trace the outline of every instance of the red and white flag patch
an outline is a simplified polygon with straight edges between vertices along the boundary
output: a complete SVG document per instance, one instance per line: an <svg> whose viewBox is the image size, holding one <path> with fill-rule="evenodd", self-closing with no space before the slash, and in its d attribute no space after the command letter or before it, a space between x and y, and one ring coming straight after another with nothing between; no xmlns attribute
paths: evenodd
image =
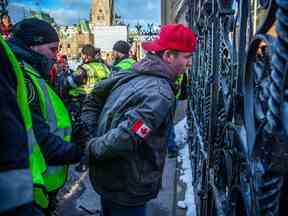
<svg viewBox="0 0 288 216"><path fill-rule="evenodd" d="M133 124L132 128L132 131L142 138L144 139L150 134L151 130L142 120L138 120Z"/></svg>

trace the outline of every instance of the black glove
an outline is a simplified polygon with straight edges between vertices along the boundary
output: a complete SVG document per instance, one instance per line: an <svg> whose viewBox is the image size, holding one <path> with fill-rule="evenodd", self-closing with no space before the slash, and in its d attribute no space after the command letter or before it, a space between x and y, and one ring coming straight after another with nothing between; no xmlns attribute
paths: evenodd
<svg viewBox="0 0 288 216"><path fill-rule="evenodd" d="M77 145L84 149L86 148L86 144L92 137L89 132L87 125L82 121L79 121L75 123L72 128L72 142L73 142Z"/></svg>

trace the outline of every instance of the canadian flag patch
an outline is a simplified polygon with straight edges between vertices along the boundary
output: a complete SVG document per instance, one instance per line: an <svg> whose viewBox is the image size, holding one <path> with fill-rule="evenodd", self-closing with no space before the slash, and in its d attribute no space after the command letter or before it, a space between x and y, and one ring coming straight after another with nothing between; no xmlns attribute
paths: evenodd
<svg viewBox="0 0 288 216"><path fill-rule="evenodd" d="M132 131L138 135L142 138L144 139L150 134L151 130L142 120L138 120L133 124L132 129Z"/></svg>

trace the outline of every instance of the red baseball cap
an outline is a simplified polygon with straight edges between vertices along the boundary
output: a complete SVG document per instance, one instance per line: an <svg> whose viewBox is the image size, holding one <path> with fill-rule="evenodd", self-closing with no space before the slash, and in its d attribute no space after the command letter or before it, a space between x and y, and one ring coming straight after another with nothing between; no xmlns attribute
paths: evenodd
<svg viewBox="0 0 288 216"><path fill-rule="evenodd" d="M197 41L195 33L190 29L181 24L168 24L163 26L162 26L160 30L159 37L156 39L152 41L148 42L143 42L142 45L143 49L147 51L161 51L167 49L171 49L182 52L191 52L195 51L196 47L196 41Z"/></svg>

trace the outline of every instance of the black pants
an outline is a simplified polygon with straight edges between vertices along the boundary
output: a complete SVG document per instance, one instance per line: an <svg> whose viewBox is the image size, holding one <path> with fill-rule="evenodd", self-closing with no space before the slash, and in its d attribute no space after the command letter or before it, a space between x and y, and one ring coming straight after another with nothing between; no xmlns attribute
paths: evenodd
<svg viewBox="0 0 288 216"><path fill-rule="evenodd" d="M140 206L122 206L114 203L105 199L101 198L102 212L103 216L146 216L146 205Z"/></svg>
<svg viewBox="0 0 288 216"><path fill-rule="evenodd" d="M4 213L0 213L0 216L44 216L44 215L41 209L40 209L32 203L31 203L19 207L10 211Z"/></svg>

